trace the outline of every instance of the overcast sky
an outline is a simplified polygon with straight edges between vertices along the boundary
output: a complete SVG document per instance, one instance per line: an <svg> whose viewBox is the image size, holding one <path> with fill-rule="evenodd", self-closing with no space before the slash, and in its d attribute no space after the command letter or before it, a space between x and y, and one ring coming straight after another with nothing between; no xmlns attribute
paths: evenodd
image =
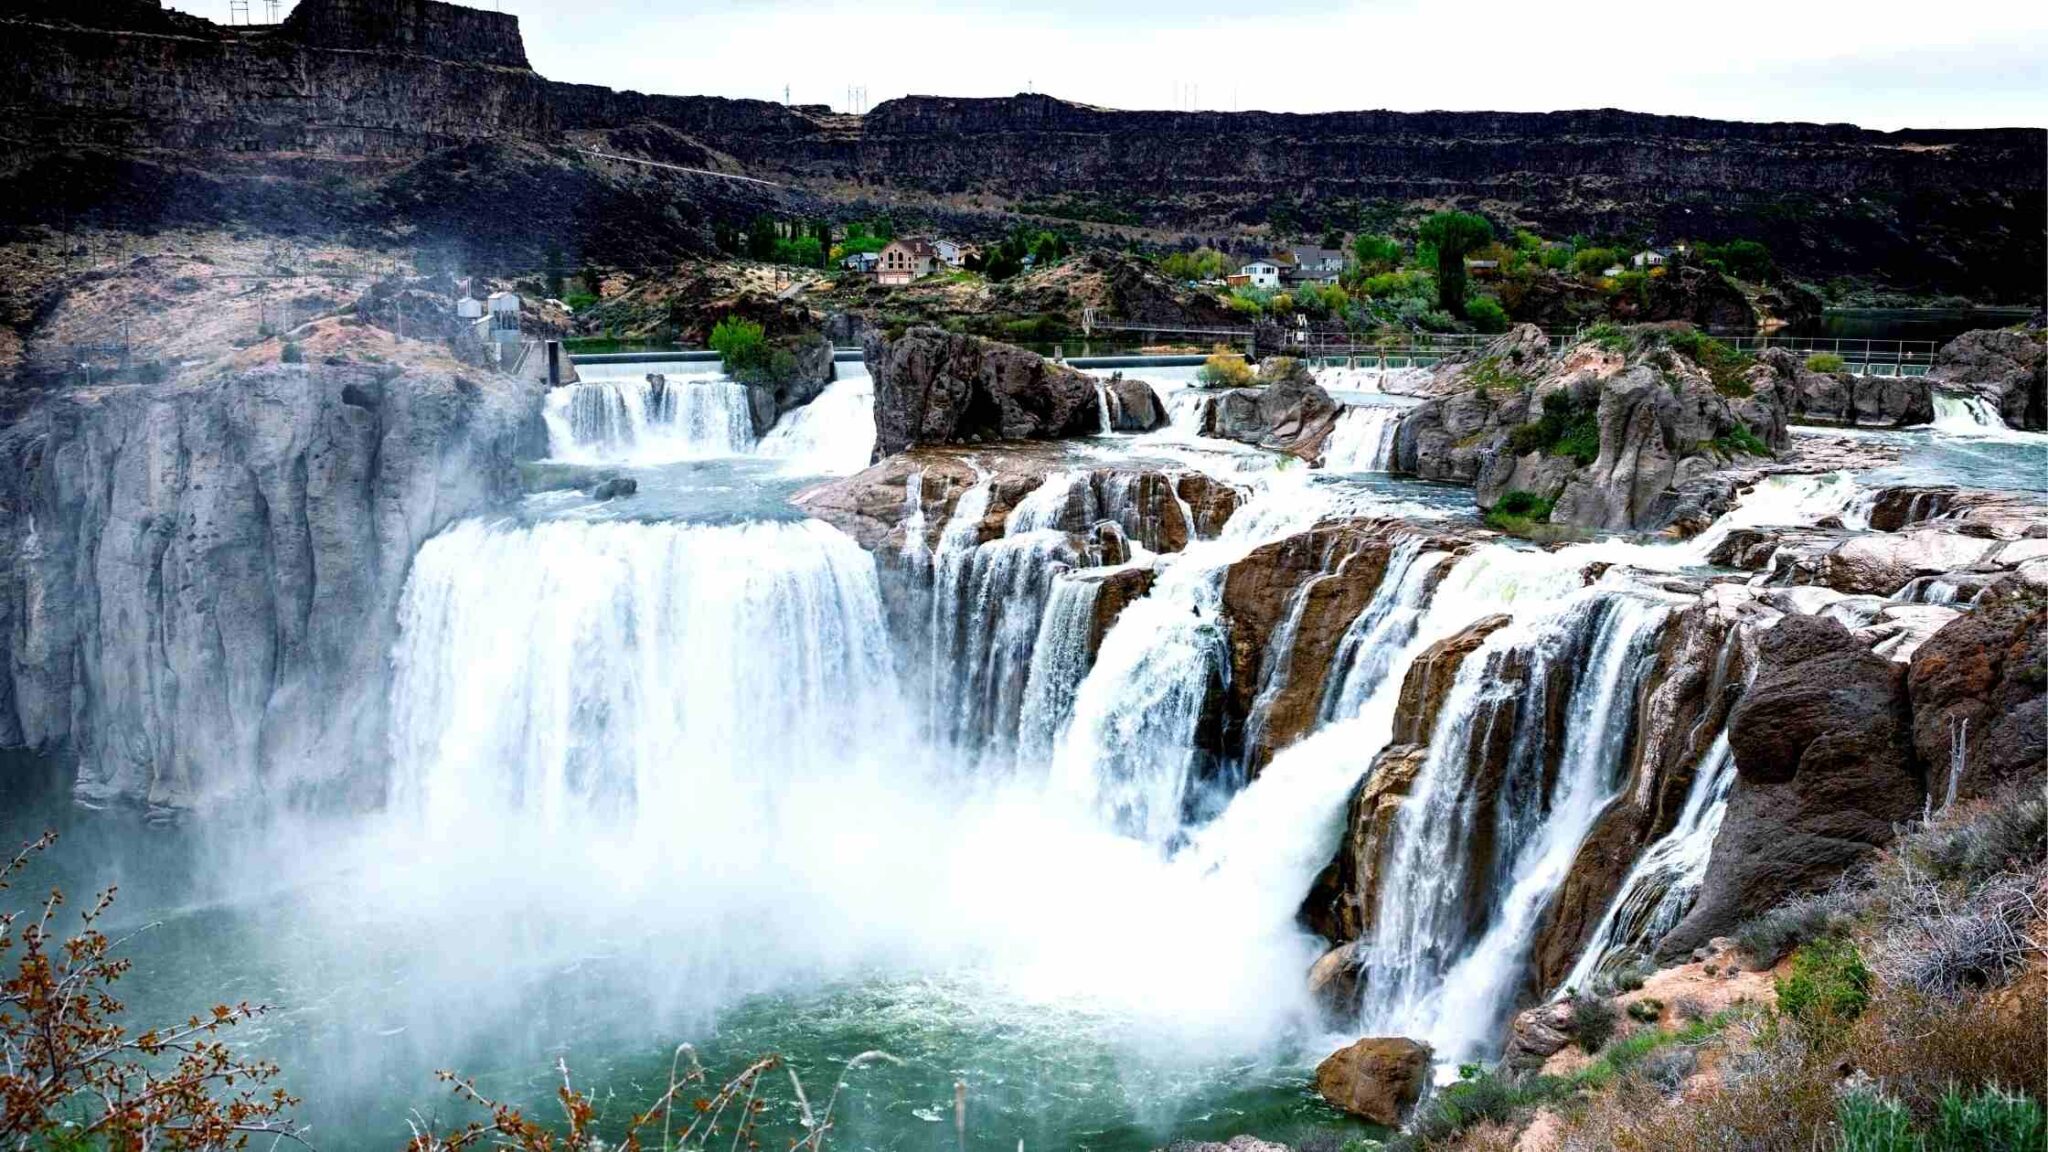
<svg viewBox="0 0 2048 1152"><path fill-rule="evenodd" d="M1350 4L1291 0L1024 0L1002 5L883 0L854 4L799 0L496 0L496 6L519 15L531 63L546 77L661 93L764 98L847 107L849 87L865 86L868 105L908 93L995 97L1029 90L1111 107L1316 111L1358 109L1546 110L1599 107L1749 120L1847 121L1871 127L2048 126L2048 3L1999 0L1720 0L1682 4L1649 0L1456 0L1354 0ZM171 0L175 7L224 21L229 0Z"/></svg>

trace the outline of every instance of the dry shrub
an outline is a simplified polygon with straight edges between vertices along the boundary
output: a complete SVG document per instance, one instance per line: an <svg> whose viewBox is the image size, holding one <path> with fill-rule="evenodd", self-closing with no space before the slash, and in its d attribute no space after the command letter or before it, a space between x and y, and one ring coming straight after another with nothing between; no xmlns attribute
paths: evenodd
<svg viewBox="0 0 2048 1152"><path fill-rule="evenodd" d="M1993 1083L2009 1089L2022 1089L2037 1100L2048 1096L2048 1061L2044 1061L2044 1037L2048 1037L2048 1003L2037 985L2010 995L1976 995L1957 1002L1904 988L1884 987L1871 1007L1850 1031L1849 1059L1922 1116L1929 1115L1945 1089L1955 1084L1969 1089Z"/></svg>
<svg viewBox="0 0 2048 1152"><path fill-rule="evenodd" d="M1520 1134L1520 1126L1503 1122L1490 1122L1467 1130L1454 1146L1456 1152L1515 1152Z"/></svg>

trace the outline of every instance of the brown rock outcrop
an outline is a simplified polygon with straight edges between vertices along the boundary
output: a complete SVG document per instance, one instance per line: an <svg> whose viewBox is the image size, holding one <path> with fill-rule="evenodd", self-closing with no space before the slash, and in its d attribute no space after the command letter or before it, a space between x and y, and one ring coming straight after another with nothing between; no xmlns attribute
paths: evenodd
<svg viewBox="0 0 2048 1152"><path fill-rule="evenodd" d="M894 340L872 332L864 344L864 359L874 382L878 459L915 446L1061 438L1102 432L1095 379L1026 350L976 337L949 333L937 328L913 328Z"/></svg>
<svg viewBox="0 0 2048 1152"><path fill-rule="evenodd" d="M1985 590L1971 610L1940 629L1914 653L1908 674L1914 745L1927 771L1929 791L1945 796L1950 786L1949 775L1957 763L1957 740L1962 740L1961 771L1953 786L1959 799L1992 794L2005 783L2033 773L2036 779L2048 760L2048 654L2048 595L2011 576Z"/></svg>
<svg viewBox="0 0 2048 1152"><path fill-rule="evenodd" d="M1912 724L1904 667L1871 652L1841 624L1822 617L1788 616L1759 640L1760 674L1730 716L1729 737L1739 775L1697 900L1689 915L1661 942L1660 955L1683 954L1795 894L1823 885L1891 840L1895 825L1920 813L1923 792L1912 746Z"/></svg>
<svg viewBox="0 0 2048 1152"><path fill-rule="evenodd" d="M1333 1107L1381 1125L1396 1127L1419 1099L1429 1084L1431 1049L1427 1045L1399 1037L1364 1038L1326 1058L1316 1069L1315 1084L1318 1094Z"/></svg>

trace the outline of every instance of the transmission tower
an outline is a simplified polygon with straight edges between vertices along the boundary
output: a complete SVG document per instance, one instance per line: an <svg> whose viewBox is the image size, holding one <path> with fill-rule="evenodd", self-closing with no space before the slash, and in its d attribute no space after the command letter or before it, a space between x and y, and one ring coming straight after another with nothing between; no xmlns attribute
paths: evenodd
<svg viewBox="0 0 2048 1152"><path fill-rule="evenodd" d="M230 26L239 25L250 25L252 21L250 14L249 0L229 0L229 22Z"/></svg>
<svg viewBox="0 0 2048 1152"><path fill-rule="evenodd" d="M280 23L280 14L281 0L264 0L266 13L266 23L272 25Z"/></svg>

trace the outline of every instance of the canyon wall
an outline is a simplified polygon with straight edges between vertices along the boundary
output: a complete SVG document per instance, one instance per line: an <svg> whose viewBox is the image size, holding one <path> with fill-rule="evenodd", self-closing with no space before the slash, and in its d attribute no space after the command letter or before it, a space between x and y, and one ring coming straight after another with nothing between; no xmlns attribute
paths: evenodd
<svg viewBox="0 0 2048 1152"><path fill-rule="evenodd" d="M513 18L420 0L305 0L283 26L232 30L162 11L144 0L100 0L76 12L38 0L5 0L0 14L0 134L17 152L14 169L43 149L72 146L308 158L415 158L458 142L501 139L557 145L573 132L648 156L798 183L830 199L973 195L1026 206L1056 201L1103 205L1151 225L1208 235L1285 216L1303 230L1351 226L1410 204L1458 202L1548 233L1763 240L1797 276L1867 275L1899 288L2038 302L2048 134L2039 129L1869 131L1846 125L1739 123L1601 110L1546 113L1346 112L1313 115L1105 110L1034 95L994 99L911 97L885 102L862 117L758 101L659 96L547 81L528 69ZM674 194L704 199L715 191L684 185Z"/></svg>
<svg viewBox="0 0 2048 1152"><path fill-rule="evenodd" d="M307 789L361 790L382 777L348 769L384 759L385 672L400 591L417 547L437 530L517 491L515 458L538 431L538 386L459 370L402 370L392 366L271 364L178 389L104 388L52 396L0 436L0 746L68 752L77 763L77 793L87 801L125 800L167 810Z"/></svg>

